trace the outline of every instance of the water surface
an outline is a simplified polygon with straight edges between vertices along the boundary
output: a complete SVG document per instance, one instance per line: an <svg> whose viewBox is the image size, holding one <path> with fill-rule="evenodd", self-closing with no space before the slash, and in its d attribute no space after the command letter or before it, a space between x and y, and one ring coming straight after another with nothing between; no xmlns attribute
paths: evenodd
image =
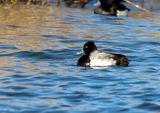
<svg viewBox="0 0 160 113"><path fill-rule="evenodd" d="M70 8L47 7L30 6L13 7L11 6L3 6L0 10L0 83L0 112L3 113L81 113L147 113L156 113L160 112L160 37L160 16L158 13L144 14L141 12L136 13L132 12L128 17L109 17L98 15L94 15L91 10ZM114 67L99 69L95 69L76 66L77 59L81 57L75 53L81 51L83 44L90 40L95 41L99 49L104 51L125 54L130 59L130 63L129 67Z"/></svg>

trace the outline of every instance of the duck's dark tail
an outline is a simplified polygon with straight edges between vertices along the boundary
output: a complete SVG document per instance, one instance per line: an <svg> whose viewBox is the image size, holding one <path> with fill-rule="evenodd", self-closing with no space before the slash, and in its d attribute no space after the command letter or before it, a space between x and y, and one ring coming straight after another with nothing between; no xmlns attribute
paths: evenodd
<svg viewBox="0 0 160 113"><path fill-rule="evenodd" d="M117 66L122 66L127 67L129 65L129 61L127 57L123 55L119 54L114 54L115 56L114 55L114 60L118 61L116 63Z"/></svg>

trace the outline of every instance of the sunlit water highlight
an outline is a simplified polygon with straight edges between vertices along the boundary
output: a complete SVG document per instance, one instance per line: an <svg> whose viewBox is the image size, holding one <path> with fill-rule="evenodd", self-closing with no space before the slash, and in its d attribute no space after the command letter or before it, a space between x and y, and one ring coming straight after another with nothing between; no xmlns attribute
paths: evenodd
<svg viewBox="0 0 160 113"><path fill-rule="evenodd" d="M84 9L48 7L27 7L23 6L19 7L3 6L0 10L0 83L0 112L3 113L82 113L113 113L117 112L128 113L156 113L160 112L160 28L160 15L157 13L153 14L131 13L129 17L120 18L95 15L89 10ZM77 59L81 57L75 53L81 51L83 44L89 40L94 40L100 50L117 53L125 54L130 59L130 63L129 67L114 67L99 69L95 69L76 66Z"/></svg>

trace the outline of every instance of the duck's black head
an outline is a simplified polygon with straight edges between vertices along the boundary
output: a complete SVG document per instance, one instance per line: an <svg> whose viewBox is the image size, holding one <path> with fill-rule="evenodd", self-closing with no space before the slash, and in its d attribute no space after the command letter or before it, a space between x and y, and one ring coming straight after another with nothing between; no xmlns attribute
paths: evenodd
<svg viewBox="0 0 160 113"><path fill-rule="evenodd" d="M96 50L97 50L97 48L93 41L89 41L85 43L83 49L83 50L86 55L90 55L90 53Z"/></svg>
<svg viewBox="0 0 160 113"><path fill-rule="evenodd" d="M110 6L121 3L122 2L126 2L123 0L99 0L101 4L101 5Z"/></svg>
<svg viewBox="0 0 160 113"><path fill-rule="evenodd" d="M126 2L123 0L113 0L114 5L115 4L118 4L122 2Z"/></svg>

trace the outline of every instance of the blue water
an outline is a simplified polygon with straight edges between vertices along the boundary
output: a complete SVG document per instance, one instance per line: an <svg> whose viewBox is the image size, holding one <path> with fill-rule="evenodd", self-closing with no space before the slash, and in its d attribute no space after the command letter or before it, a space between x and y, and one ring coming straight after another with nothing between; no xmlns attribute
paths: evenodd
<svg viewBox="0 0 160 113"><path fill-rule="evenodd" d="M160 29L160 15L156 13L145 15L141 12L137 13L133 13L128 17L119 18L102 16L93 14L92 11L86 9L64 8L47 8L41 7L37 8L31 7L27 8L27 7L14 8L12 7L4 6L0 10L0 21L4 23L0 23L0 113L159 113L160 111ZM82 50L83 44L89 40L95 41L95 42L99 50L123 54L129 58L130 62L129 67L114 67L99 69L80 67L76 66L77 59L81 56L76 54L76 53Z"/></svg>

